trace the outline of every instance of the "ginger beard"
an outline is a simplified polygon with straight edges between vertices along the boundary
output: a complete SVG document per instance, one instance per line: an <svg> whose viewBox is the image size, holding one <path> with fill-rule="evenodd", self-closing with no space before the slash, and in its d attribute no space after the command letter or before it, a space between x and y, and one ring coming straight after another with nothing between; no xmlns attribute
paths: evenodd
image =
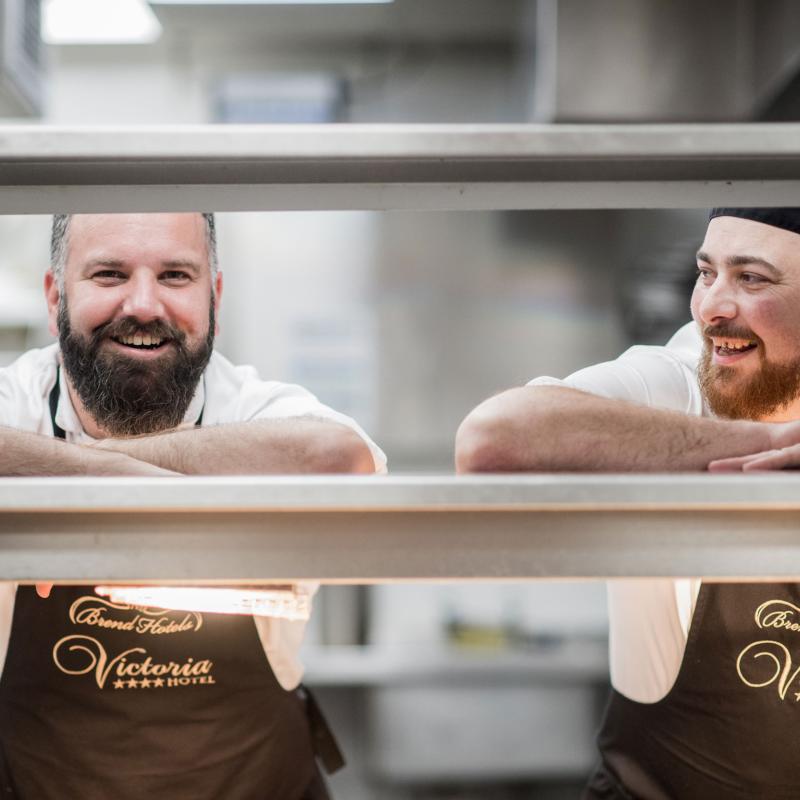
<svg viewBox="0 0 800 800"><path fill-rule="evenodd" d="M66 298L62 300L58 310L58 332L63 366L84 407L100 427L111 437L126 437L150 434L174 428L181 424L212 353L215 328L214 301L211 297L208 335L194 350L187 346L185 333L160 319L146 324L129 317L108 322L95 328L87 339L71 328ZM163 355L156 359L138 359L134 353L129 356L102 346L110 338L117 339L137 333L168 341Z"/></svg>
<svg viewBox="0 0 800 800"><path fill-rule="evenodd" d="M788 363L778 363L770 361L765 357L763 341L748 329L726 326L707 326L703 329L704 343L698 369L698 377L701 391L710 409L716 416L731 419L762 420L790 404L800 395L800 357ZM740 375L736 367L713 363L713 346L712 337L750 340L757 343L755 356L759 358L760 365L757 371L748 376Z"/></svg>

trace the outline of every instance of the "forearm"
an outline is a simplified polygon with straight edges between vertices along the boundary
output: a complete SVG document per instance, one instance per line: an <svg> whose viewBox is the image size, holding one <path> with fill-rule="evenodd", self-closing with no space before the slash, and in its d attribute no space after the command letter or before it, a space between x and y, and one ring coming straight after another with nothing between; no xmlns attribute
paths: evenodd
<svg viewBox="0 0 800 800"><path fill-rule="evenodd" d="M150 475L167 474L162 471L124 455L73 444L51 437L0 426L0 475L11 477L93 475L97 476L112 475Z"/></svg>
<svg viewBox="0 0 800 800"><path fill-rule="evenodd" d="M372 455L360 436L346 426L324 420L299 418L275 420L263 420L187 429L138 438L105 440L98 443L98 447L124 453L142 461L185 474L288 474L321 473L373 473L375 468Z"/></svg>
<svg viewBox="0 0 800 800"><path fill-rule="evenodd" d="M488 400L479 406L466 418L458 432L456 446L456 465L459 472L506 471L682 471L704 470L713 459L752 453L769 448L768 426L763 423L718 420L647 407L616 400L611 400L567 388L543 386L513 389Z"/></svg>

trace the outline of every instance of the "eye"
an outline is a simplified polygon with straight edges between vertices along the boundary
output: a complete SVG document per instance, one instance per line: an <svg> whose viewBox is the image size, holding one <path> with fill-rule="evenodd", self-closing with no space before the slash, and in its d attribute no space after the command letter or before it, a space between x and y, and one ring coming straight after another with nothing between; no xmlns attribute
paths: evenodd
<svg viewBox="0 0 800 800"><path fill-rule="evenodd" d="M705 267L697 267L697 282L702 283L708 285L713 281L713 274L711 270Z"/></svg>
<svg viewBox="0 0 800 800"><path fill-rule="evenodd" d="M92 280L102 285L115 285L125 280L126 279L126 275L118 270L108 269L102 269L92 273Z"/></svg>
<svg viewBox="0 0 800 800"><path fill-rule="evenodd" d="M761 275L753 273L741 273L740 279L744 284L751 285L756 285L768 282L767 278Z"/></svg>
<svg viewBox="0 0 800 800"><path fill-rule="evenodd" d="M189 282L193 279L190 274L181 270L168 270L161 274L160 279L164 282L173 285L181 285Z"/></svg>

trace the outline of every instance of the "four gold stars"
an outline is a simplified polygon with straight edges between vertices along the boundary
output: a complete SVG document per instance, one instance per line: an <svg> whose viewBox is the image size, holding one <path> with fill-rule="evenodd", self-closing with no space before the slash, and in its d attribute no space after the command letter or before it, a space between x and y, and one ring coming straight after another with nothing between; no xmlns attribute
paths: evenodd
<svg viewBox="0 0 800 800"><path fill-rule="evenodd" d="M132 678L125 680L118 679L113 682L113 689L122 689L127 688L131 689L144 688L160 688L165 686L165 680L159 677L159 678L150 679L145 677L139 680Z"/></svg>

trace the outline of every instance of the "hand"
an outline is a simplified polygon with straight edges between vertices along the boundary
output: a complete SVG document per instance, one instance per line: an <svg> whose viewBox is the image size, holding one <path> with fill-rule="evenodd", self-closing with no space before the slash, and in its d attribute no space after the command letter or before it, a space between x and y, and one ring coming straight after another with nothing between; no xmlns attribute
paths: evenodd
<svg viewBox="0 0 800 800"><path fill-rule="evenodd" d="M736 457L716 460L709 463L708 472L731 472L740 471L744 472L792 469L800 469L800 445L792 445L787 447L770 450L745 456Z"/></svg>
<svg viewBox="0 0 800 800"><path fill-rule="evenodd" d="M49 597L51 591L54 584L53 583L39 582L35 584L36 591L39 597L46 599Z"/></svg>
<svg viewBox="0 0 800 800"><path fill-rule="evenodd" d="M767 424L770 442L774 446L770 449L747 455L714 460L708 464L708 471L713 472L725 472L740 471L745 472L790 469L800 469L800 423L792 422L788 423Z"/></svg>

